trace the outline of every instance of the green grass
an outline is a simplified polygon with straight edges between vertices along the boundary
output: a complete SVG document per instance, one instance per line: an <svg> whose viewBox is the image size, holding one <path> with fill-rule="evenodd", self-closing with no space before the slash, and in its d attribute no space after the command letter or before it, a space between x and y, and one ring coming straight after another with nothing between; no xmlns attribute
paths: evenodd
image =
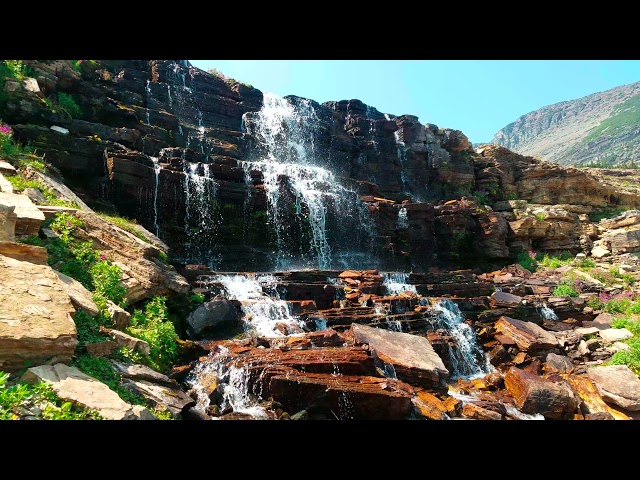
<svg viewBox="0 0 640 480"><path fill-rule="evenodd" d="M77 119L82 118L83 114L82 110L76 102L72 95L63 92L59 92L57 97L58 101L58 106L63 110L69 114L72 118Z"/></svg>
<svg viewBox="0 0 640 480"><path fill-rule="evenodd" d="M635 336L623 342L630 346L630 350L623 350L616 352L608 363L614 365L626 365L638 375L640 375L640 322L623 317L614 320L612 323L612 328L626 328Z"/></svg>
<svg viewBox="0 0 640 480"><path fill-rule="evenodd" d="M640 94L637 94L615 107L609 117L604 120L597 126L590 130L583 142L587 144L598 139L604 135L614 135L630 128L633 128L640 123Z"/></svg>
<svg viewBox="0 0 640 480"><path fill-rule="evenodd" d="M537 220L542 221L546 220L546 214L544 213L536 213L534 216Z"/></svg>
<svg viewBox="0 0 640 480"><path fill-rule="evenodd" d="M138 238L148 243L148 241L144 234L137 229L137 223L135 219L128 219L124 217L109 214L102 212L96 212L98 216L99 216L105 220L134 235Z"/></svg>
<svg viewBox="0 0 640 480"><path fill-rule="evenodd" d="M517 263L523 267L531 272L535 272L537 270L538 264L535 258L531 257L528 252L520 252L517 257Z"/></svg>
<svg viewBox="0 0 640 480"><path fill-rule="evenodd" d="M63 200L57 198L54 193L41 182L37 180L29 180L18 174L19 175L4 176L12 185L15 193L22 193L25 189L30 188L38 189L44 196L47 200L42 204L47 205L66 206L72 208L77 208L77 204Z"/></svg>
<svg viewBox="0 0 640 480"><path fill-rule="evenodd" d="M538 261L539 265L550 268L557 268L568 265L572 264L574 257L570 252L563 252L556 256L553 256L546 254Z"/></svg>
<svg viewBox="0 0 640 480"><path fill-rule="evenodd" d="M8 381L9 375L0 371L0 420L9 420L18 419L21 411L28 410L35 413L33 409L40 409L40 414L35 417L47 420L74 420L99 419L103 418L97 412L79 407L62 400L56 395L51 386L45 383L40 383L33 385L19 382L9 386Z"/></svg>
<svg viewBox="0 0 640 480"><path fill-rule="evenodd" d="M595 223L599 222L604 219L609 219L617 216L628 210L624 208L606 208L608 209L603 209L597 212L593 212L588 214L590 221Z"/></svg>

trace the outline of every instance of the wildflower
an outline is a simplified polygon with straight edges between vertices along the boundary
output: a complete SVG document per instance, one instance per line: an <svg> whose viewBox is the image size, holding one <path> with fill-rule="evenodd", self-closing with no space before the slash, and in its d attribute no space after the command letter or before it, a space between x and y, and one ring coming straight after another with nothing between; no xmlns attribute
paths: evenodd
<svg viewBox="0 0 640 480"><path fill-rule="evenodd" d="M5 135L10 135L12 134L12 130L10 126L6 125L0 125L0 133L7 134Z"/></svg>
<svg viewBox="0 0 640 480"><path fill-rule="evenodd" d="M530 257L530 258L535 259L537 255L537 252L531 251L529 251L528 253Z"/></svg>
<svg viewBox="0 0 640 480"><path fill-rule="evenodd" d="M71 222L69 221L67 221L66 224L69 228L71 226Z"/></svg>
<svg viewBox="0 0 640 480"><path fill-rule="evenodd" d="M100 258L102 259L100 260L106 260L106 258L107 258L105 254L102 254Z"/></svg>

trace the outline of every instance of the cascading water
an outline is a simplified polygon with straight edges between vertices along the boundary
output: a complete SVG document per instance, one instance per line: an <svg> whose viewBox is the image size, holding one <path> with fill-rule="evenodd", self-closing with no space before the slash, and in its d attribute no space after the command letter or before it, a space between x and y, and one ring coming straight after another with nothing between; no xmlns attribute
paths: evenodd
<svg viewBox="0 0 640 480"><path fill-rule="evenodd" d="M272 275L249 274L251 275L218 275L211 277L211 281L220 283L226 292L228 298L237 300L241 302L246 324L249 330L255 331L258 335L274 337L286 336L279 328L286 327L288 331L296 330L301 332L304 324L300 319L291 314L289 304L285 301L270 296L264 293L263 286L274 287L277 282ZM275 287L269 290L276 292Z"/></svg>
<svg viewBox="0 0 640 480"><path fill-rule="evenodd" d="M408 284L409 273L382 273L383 278L383 282L382 286L386 289L386 295L398 295L403 292L410 292L417 293L415 285Z"/></svg>
<svg viewBox="0 0 640 480"><path fill-rule="evenodd" d="M159 176L161 168L159 161L157 157L150 157L152 161L154 166L154 170L155 178L153 199L154 211L154 225L155 235L158 236L159 234L158 219L158 207L157 203L159 183Z"/></svg>
<svg viewBox="0 0 640 480"><path fill-rule="evenodd" d="M464 318L457 304L448 299L444 299L435 304L432 309L436 311L436 328L441 328L447 331L455 340L455 348L449 347L449 358L451 362L453 371L452 378L472 378L481 377L494 370L487 357L477 341L476 336L471 327L464 322Z"/></svg>
<svg viewBox="0 0 640 480"><path fill-rule="evenodd" d="M257 142L255 160L241 162L245 172L256 170L261 172L267 197L269 218L276 236L276 269L311 267L327 269L337 266L344 267L343 261L355 263L358 256L350 256L354 249L360 253L370 247L375 229L366 206L360 199L358 192L342 184L321 160L316 148L316 133L319 121L311 102L307 100L298 100L295 105L287 99L271 94L265 94L263 106L259 112L248 113L243 116L243 130ZM250 186L251 177L245 174L245 179ZM303 251L306 244L310 245L310 252ZM309 241L303 241L304 235L309 235ZM297 242L293 237L301 237ZM369 266L371 258L368 254Z"/></svg>
<svg viewBox="0 0 640 480"><path fill-rule="evenodd" d="M538 309L542 318L545 320L557 321L559 318L552 308L550 308L544 301Z"/></svg>
<svg viewBox="0 0 640 480"><path fill-rule="evenodd" d="M214 205L217 192L217 183L210 173L210 165L183 161L185 208L185 231L191 244L191 256L203 262L210 262L213 255L214 240L217 228ZM198 174L201 168L202 175Z"/></svg>
<svg viewBox="0 0 640 480"><path fill-rule="evenodd" d="M405 229L409 228L409 224L406 206L405 208L404 206L399 209L398 213L397 222L397 228L400 229Z"/></svg>

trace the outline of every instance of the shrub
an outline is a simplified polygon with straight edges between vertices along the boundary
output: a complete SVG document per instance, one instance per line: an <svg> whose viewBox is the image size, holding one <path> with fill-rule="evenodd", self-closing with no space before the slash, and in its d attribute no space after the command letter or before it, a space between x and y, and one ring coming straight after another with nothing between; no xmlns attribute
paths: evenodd
<svg viewBox="0 0 640 480"><path fill-rule="evenodd" d="M146 362L150 366L159 371L164 371L174 362L178 355L177 348L177 342L178 338L173 325L168 319L168 313L166 305L166 297L156 296L149 301L145 307L144 313L140 310L134 310L129 327L125 330L131 335L148 342L150 346L150 354Z"/></svg>
<svg viewBox="0 0 640 480"><path fill-rule="evenodd" d="M121 277L122 271L118 266L114 265L103 256L101 260L91 265L90 272L95 289L95 293L117 304L122 304L127 290L121 282Z"/></svg>
<svg viewBox="0 0 640 480"><path fill-rule="evenodd" d="M540 265L550 268L558 268L562 266L569 265L571 264L574 258L570 252L565 251L556 256L552 256L545 254L539 262Z"/></svg>
<svg viewBox="0 0 640 480"><path fill-rule="evenodd" d="M101 342L109 339L109 337L99 331L99 327L104 324L104 318L101 314L95 317L91 317L88 313L83 310L79 310L73 317L77 330L78 341L80 345L84 345L88 343Z"/></svg>
<svg viewBox="0 0 640 480"><path fill-rule="evenodd" d="M546 214L544 213L537 213L533 216L538 220L542 221L546 220Z"/></svg>
<svg viewBox="0 0 640 480"><path fill-rule="evenodd" d="M596 262L589 258L585 258L582 262L579 267L582 270L586 271L590 271L591 269L596 267Z"/></svg>
<svg viewBox="0 0 640 480"><path fill-rule="evenodd" d="M83 116L82 111L74 99L72 95L67 94L63 92L58 92L58 104L60 108L66 112L73 118L80 118Z"/></svg>
<svg viewBox="0 0 640 480"><path fill-rule="evenodd" d="M640 375L640 339L636 338L632 338L627 343L631 348L628 350L621 350L615 353L608 363L615 365L626 365L638 375Z"/></svg>
<svg viewBox="0 0 640 480"><path fill-rule="evenodd" d="M579 293L571 286L566 284L559 284L553 291L553 295L556 296L563 296L578 297Z"/></svg>
<svg viewBox="0 0 640 480"><path fill-rule="evenodd" d="M536 272L538 264L536 260L536 253L531 251L528 252L520 252L517 257L517 263L521 265L524 268L532 272Z"/></svg>

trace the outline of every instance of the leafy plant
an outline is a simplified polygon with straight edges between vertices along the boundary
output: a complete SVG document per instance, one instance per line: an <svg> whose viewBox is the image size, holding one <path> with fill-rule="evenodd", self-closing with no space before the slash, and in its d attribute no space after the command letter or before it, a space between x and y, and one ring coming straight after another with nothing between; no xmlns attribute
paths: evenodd
<svg viewBox="0 0 640 480"><path fill-rule="evenodd" d="M175 361L178 355L177 346L178 337L176 333L173 325L168 319L168 313L166 305L166 297L160 296L153 297L146 305L144 312L136 309L132 315L130 324L126 331L133 336L139 338L148 342L150 347L150 354L146 362L151 367L159 371L164 371Z"/></svg>
<svg viewBox="0 0 640 480"><path fill-rule="evenodd" d="M630 350L620 350L614 354L608 363L615 365L626 365L638 375L640 375L640 339L635 337L625 342L630 346Z"/></svg>
<svg viewBox="0 0 640 480"><path fill-rule="evenodd" d="M58 104L60 108L66 112L73 118L81 118L83 115L82 110L76 102L72 95L62 92L58 92Z"/></svg>
<svg viewBox="0 0 640 480"><path fill-rule="evenodd" d="M558 268L562 266L569 265L573 262L574 256L569 252L565 251L556 256L553 256L546 254L540 259L539 264L545 267L552 268Z"/></svg>
<svg viewBox="0 0 640 480"><path fill-rule="evenodd" d="M517 257L517 263L523 267L531 272L535 272L537 270L538 264L536 260L536 253L531 251L527 252L520 252Z"/></svg>
<svg viewBox="0 0 640 480"><path fill-rule="evenodd" d="M563 296L578 297L579 293L571 286L566 284L561 284L557 286L554 289L552 294L555 296Z"/></svg>
<svg viewBox="0 0 640 480"><path fill-rule="evenodd" d="M45 242L36 235L29 235L31 236L17 240L18 242L36 246L44 247L45 246Z"/></svg>
<svg viewBox="0 0 640 480"><path fill-rule="evenodd" d="M546 220L546 214L544 213L538 213L534 214L534 216L537 220L543 221Z"/></svg>
<svg viewBox="0 0 640 480"><path fill-rule="evenodd" d="M103 259L90 266L90 272L95 289L95 293L117 304L121 304L126 294L126 288L122 285L121 280L122 271L118 266L114 265L107 259Z"/></svg>
<svg viewBox="0 0 640 480"><path fill-rule="evenodd" d="M190 299L193 304L198 305L204 303L205 299L205 295L201 293L193 293L190 295Z"/></svg>

